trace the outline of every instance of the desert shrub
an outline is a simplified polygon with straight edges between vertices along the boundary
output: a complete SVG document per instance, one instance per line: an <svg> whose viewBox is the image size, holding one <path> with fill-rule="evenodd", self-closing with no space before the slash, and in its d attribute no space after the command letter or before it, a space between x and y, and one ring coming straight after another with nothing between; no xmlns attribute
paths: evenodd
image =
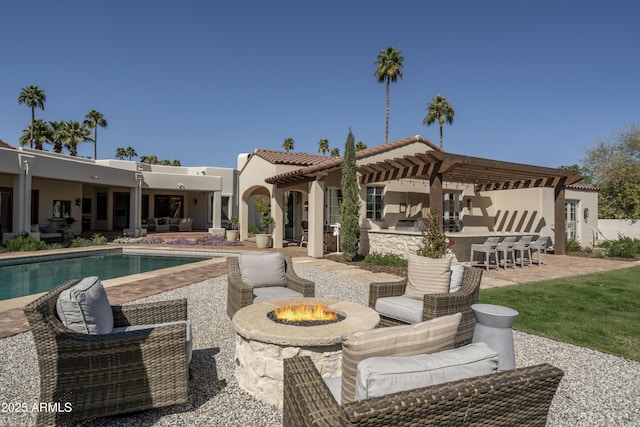
<svg viewBox="0 0 640 427"><path fill-rule="evenodd" d="M619 236L618 240L605 242L599 246L606 248L608 257L612 257L633 258L638 254L640 254L640 240L627 237Z"/></svg>
<svg viewBox="0 0 640 427"><path fill-rule="evenodd" d="M120 244L136 244L141 243L146 239L143 237L118 237L113 240L113 243Z"/></svg>
<svg viewBox="0 0 640 427"><path fill-rule="evenodd" d="M248 228L247 228L249 236L253 236L256 234L260 234L261 230L257 227L252 225L253 226L248 226Z"/></svg>
<svg viewBox="0 0 640 427"><path fill-rule="evenodd" d="M7 251L33 251L46 250L47 246L45 242L32 236L28 234L24 234L15 236L8 240L5 246Z"/></svg>
<svg viewBox="0 0 640 427"><path fill-rule="evenodd" d="M403 258L403 257L396 254L389 253L383 254L375 252L368 254L365 258L364 262L371 264L385 266L398 266L407 267L408 263L407 259Z"/></svg>
<svg viewBox="0 0 640 427"><path fill-rule="evenodd" d="M107 242L107 238L101 234L95 233L91 239L84 238L79 236L71 240L69 247L77 247L96 246L105 245Z"/></svg>
<svg viewBox="0 0 640 427"><path fill-rule="evenodd" d="M580 243L576 240L574 239L570 239L566 241L565 246L565 251L568 252L578 252L582 250Z"/></svg>
<svg viewBox="0 0 640 427"><path fill-rule="evenodd" d="M228 241L222 236L216 235L212 235L214 236L210 236L202 237L197 239L197 245L214 246L243 246L243 243L239 241Z"/></svg>

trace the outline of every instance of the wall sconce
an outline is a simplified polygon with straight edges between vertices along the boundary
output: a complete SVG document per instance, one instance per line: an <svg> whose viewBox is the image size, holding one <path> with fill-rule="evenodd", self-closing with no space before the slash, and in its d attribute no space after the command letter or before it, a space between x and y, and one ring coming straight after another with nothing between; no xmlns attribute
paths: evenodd
<svg viewBox="0 0 640 427"><path fill-rule="evenodd" d="M98 179L98 176L96 175L91 175L91 178L94 179Z"/></svg>
<svg viewBox="0 0 640 427"><path fill-rule="evenodd" d="M81 206L82 202L82 200L80 198L76 198L75 201L76 206L79 206L77 207Z"/></svg>
<svg viewBox="0 0 640 427"><path fill-rule="evenodd" d="M182 190L185 189L184 185L182 183L178 183L178 188Z"/></svg>
<svg viewBox="0 0 640 427"><path fill-rule="evenodd" d="M198 204L198 199L196 198L193 199L193 204L196 205Z"/></svg>
<svg viewBox="0 0 640 427"><path fill-rule="evenodd" d="M303 206L304 210L307 211L308 211L309 207L309 205L308 201L304 201Z"/></svg>

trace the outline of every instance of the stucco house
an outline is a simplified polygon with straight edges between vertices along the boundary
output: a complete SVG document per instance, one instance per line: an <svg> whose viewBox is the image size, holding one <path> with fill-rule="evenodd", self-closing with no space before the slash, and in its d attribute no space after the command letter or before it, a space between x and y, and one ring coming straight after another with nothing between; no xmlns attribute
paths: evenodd
<svg viewBox="0 0 640 427"><path fill-rule="evenodd" d="M572 171L472 157L448 153L424 138L419 135L355 152L360 188L361 252L379 251L404 252L408 250L402 243L408 236L419 237L420 222L430 210L435 212L449 236L460 244L458 257L464 259L467 246L493 235L520 235L529 234L550 236L557 253L563 253L566 238L576 239L588 246L597 223L597 188L578 184L582 178ZM251 201L257 194L270 198L270 209L276 225L273 232L273 247L282 247L284 241L299 241L304 225L308 225L308 254L313 257L321 257L328 246L337 245L335 226L339 221L339 207L341 200L342 157L328 157L311 154L257 149L252 153L239 155L239 208L241 225L256 223ZM241 239L247 239L247 227L241 227Z"/></svg>
<svg viewBox="0 0 640 427"><path fill-rule="evenodd" d="M83 231L121 230L125 235L138 236L144 234L149 221L155 218L191 219L190 228L222 234L230 216L237 215L237 171L231 168L162 166L123 160L92 160L44 151L13 147L5 143L0 143L0 228L4 242L14 234L29 233L38 235L42 232L62 232L68 235L76 235Z"/></svg>

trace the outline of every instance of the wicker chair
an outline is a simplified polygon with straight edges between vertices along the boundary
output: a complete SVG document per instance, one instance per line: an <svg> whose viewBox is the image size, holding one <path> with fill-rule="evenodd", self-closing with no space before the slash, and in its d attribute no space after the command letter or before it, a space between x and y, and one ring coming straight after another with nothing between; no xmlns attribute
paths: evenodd
<svg viewBox="0 0 640 427"><path fill-rule="evenodd" d="M311 426L326 427L363 425L370 426L414 426L418 425L447 426L486 425L517 426L545 426L550 405L563 374L561 370L548 364L533 366L401 392L354 402L342 406L337 403L309 356L297 356L284 360L283 427Z"/></svg>
<svg viewBox="0 0 640 427"><path fill-rule="evenodd" d="M472 343L475 324L475 318L470 305L477 303L482 275L482 269L468 267L464 267L463 279L461 289L455 293L428 294L424 295L423 312L423 322L434 318L461 312L462 316L454 345L458 347ZM407 284L407 278L397 282L389 282L371 283L369 289L369 307L374 309L378 298L403 295ZM404 324L404 322L381 315L380 327L394 326Z"/></svg>
<svg viewBox="0 0 640 427"><path fill-rule="evenodd" d="M242 280L239 267L238 257L227 257L228 282L227 303L227 315L232 319L235 312L244 307L253 304L254 299L253 288ZM287 288L300 293L305 297L315 297L315 284L308 280L301 278L295 273L290 255L284 255L285 263Z"/></svg>
<svg viewBox="0 0 640 427"><path fill-rule="evenodd" d="M40 377L40 402L70 404L72 410L68 412L37 412L37 425L64 425L87 419L143 410L170 405L187 403L189 396L189 373L185 348L186 328L184 324L169 325L148 329L100 335L92 335L75 332L62 324L56 314L56 303L60 293L76 284L79 280L72 280L47 293L26 306L24 310L30 325L38 357ZM187 300L181 300L120 306L112 306L115 326L146 325L187 319Z"/></svg>

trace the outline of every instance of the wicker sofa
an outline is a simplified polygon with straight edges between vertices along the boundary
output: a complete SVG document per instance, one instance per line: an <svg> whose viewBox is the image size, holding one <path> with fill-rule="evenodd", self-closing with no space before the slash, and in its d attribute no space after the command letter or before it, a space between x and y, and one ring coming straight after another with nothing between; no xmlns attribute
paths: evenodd
<svg viewBox="0 0 640 427"><path fill-rule="evenodd" d="M59 402L71 404L72 411L66 412L37 412L37 425L64 425L87 419L143 410L170 405L187 403L189 396L189 371L185 346L187 331L184 325L174 324L145 329L98 335L79 333L64 326L56 314L56 303L61 292L77 284L79 280L72 280L51 291L27 305L24 310L30 325L37 352L40 376L40 402ZM187 300L183 299L153 303L112 306L114 326L150 325L187 320Z"/></svg>
<svg viewBox="0 0 640 427"><path fill-rule="evenodd" d="M545 426L550 405L563 374L561 370L548 364L533 366L396 393L354 402L342 406L337 403L320 374L308 356L297 356L284 360L283 427L307 426L326 427L363 425L370 426L411 426L422 425L445 426L484 425L497 426Z"/></svg>
<svg viewBox="0 0 640 427"><path fill-rule="evenodd" d="M241 275L239 261L238 257L227 257L228 282L227 303L227 314L231 320L236 311L246 306L253 304L254 300L254 287L244 281ZM286 288L293 291L297 292L305 297L315 297L315 284L309 280L301 278L295 273L290 255L284 255L286 278Z"/></svg>
<svg viewBox="0 0 640 427"><path fill-rule="evenodd" d="M454 346L459 347L471 343L475 325L475 318L471 309L471 305L477 303L482 275L482 270L470 267L464 267L461 290L453 293L429 294L424 295L422 320L429 320L434 318L461 312L462 316ZM371 283L369 289L369 307L375 309L376 302L379 298L404 295L407 284L407 278L397 282L389 282ZM380 327L394 326L405 324L405 322L381 315Z"/></svg>

